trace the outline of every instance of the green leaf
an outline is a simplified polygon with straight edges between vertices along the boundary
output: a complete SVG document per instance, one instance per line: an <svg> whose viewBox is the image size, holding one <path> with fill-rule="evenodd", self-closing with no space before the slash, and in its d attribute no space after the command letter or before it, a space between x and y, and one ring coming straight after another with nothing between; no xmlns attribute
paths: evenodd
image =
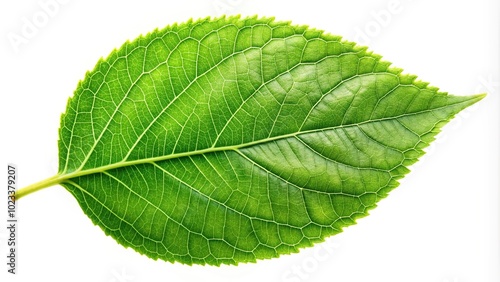
<svg viewBox="0 0 500 282"><path fill-rule="evenodd" d="M61 119L59 147L59 171L57 175L24 191L32 191L58 183L71 192L90 219L120 243L152 258L175 262L218 265L253 261L295 252L339 232L362 217L393 189L408 171L407 167L417 161L443 125L463 109L480 100L484 96L454 96L443 93L410 75L406 75L366 49L324 32L267 18L222 17L176 24L127 42L98 63L78 86ZM19 191L18 198L28 193Z"/></svg>

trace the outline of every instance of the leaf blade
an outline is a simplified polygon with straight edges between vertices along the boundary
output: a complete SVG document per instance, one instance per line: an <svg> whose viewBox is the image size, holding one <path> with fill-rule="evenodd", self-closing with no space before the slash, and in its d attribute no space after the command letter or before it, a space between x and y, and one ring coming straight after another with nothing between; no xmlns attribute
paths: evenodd
<svg viewBox="0 0 500 282"><path fill-rule="evenodd" d="M247 262L293 252L339 232L376 205L377 201L398 185L397 180L408 172L407 166L416 161L442 125L464 108L480 100L480 96L463 97L447 95L393 68L365 49L318 31L265 19L220 18L214 20L206 19L165 28L125 44L96 66L79 86L62 118L60 134L60 174L68 177L62 185L73 194L86 214L109 235L119 242L153 258L186 263L213 264Z"/></svg>

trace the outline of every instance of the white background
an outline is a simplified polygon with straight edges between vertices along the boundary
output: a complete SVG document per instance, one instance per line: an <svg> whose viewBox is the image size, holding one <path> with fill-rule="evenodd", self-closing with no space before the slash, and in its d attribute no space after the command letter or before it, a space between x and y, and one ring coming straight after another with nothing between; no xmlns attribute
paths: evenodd
<svg viewBox="0 0 500 282"><path fill-rule="evenodd" d="M18 164L19 186L24 186L53 175L57 170L57 134L60 116L77 83L96 62L126 41L156 28L193 18L231 14L271 16L298 24L306 24L366 45L389 61L444 91L459 95L488 92L487 98L465 111L447 126L422 160L392 193L370 215L324 243L295 254L251 264L217 267L190 266L154 261L122 247L92 224L69 193L58 185L23 198L18 204L19 229L18 276L9 275L5 264L7 229L0 228L0 281L103 281L107 282L158 281L321 281L362 281L499 282L499 127L499 2L494 0L452 1L369 0L365 1L248 1L235 0L165 1L61 1L48 12L42 6L50 0L25 1L2 1L0 8L1 169L9 162ZM6 201L2 200L0 206L2 223L6 212ZM6 199L6 184L0 184L3 195L0 199ZM30 22L37 29L26 33Z"/></svg>

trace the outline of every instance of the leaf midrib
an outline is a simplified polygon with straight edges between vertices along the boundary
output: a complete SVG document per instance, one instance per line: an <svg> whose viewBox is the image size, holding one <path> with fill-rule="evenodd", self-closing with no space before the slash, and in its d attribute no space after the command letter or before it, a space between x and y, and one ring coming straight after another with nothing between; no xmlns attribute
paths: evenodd
<svg viewBox="0 0 500 282"><path fill-rule="evenodd" d="M237 151L244 148L258 145L270 142L297 136L300 135L342 128L347 128L375 122L397 119L402 117L420 114L454 106L460 104L467 103L471 100L475 99L479 99L482 97L472 96L470 99L447 105L426 110L403 114L395 116L375 119L349 124L343 124L335 126L301 131L286 134L249 142L236 145L217 147L212 147L204 149L160 156L127 161L125 160L111 164L84 170L80 169L69 173L62 174L58 174L59 184L66 180L96 173L100 173L119 168L142 164L151 163L173 159L210 153L225 151Z"/></svg>

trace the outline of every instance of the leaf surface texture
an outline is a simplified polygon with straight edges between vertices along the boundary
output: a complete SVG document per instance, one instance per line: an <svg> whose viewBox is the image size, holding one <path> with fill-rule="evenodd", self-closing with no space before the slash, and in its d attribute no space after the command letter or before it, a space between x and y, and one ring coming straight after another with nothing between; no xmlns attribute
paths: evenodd
<svg viewBox="0 0 500 282"><path fill-rule="evenodd" d="M62 185L73 194L85 213L108 234L120 243L152 258L191 264L233 264L280 256L319 242L353 224L398 185L397 180L404 176L442 126L461 110L481 99L481 96L451 96L406 75L364 48L324 32L271 19L231 17L193 21L166 27L126 43L99 62L78 86L61 119L59 147L59 175L68 175Z"/></svg>

